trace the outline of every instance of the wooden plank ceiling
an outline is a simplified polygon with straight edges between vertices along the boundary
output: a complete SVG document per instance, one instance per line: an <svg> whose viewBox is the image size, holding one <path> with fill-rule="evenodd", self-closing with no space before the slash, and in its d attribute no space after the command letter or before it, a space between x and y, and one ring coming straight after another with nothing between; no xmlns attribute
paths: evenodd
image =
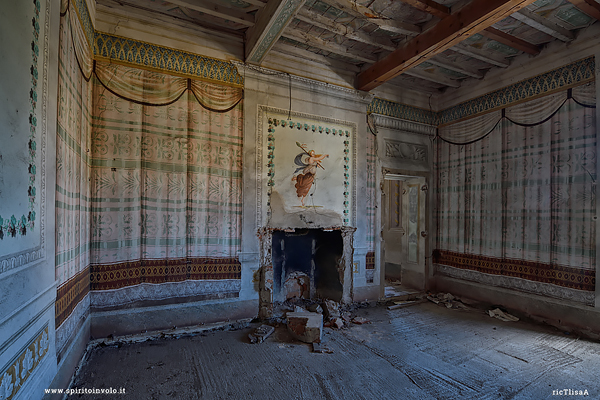
<svg viewBox="0 0 600 400"><path fill-rule="evenodd" d="M429 91L444 90L449 87L459 87L466 79L482 79L491 68L506 68L514 57L525 53L534 58L546 44L555 41L568 42L573 40L580 31L600 19L600 3L596 0L349 0L178 0L161 1L140 0L97 0L100 7L126 7L143 12L158 13L171 18L193 23L206 28L238 35L244 38L246 62L259 65L272 52L285 53L356 72L356 89L371 90L386 82L405 87L415 87Z"/></svg>

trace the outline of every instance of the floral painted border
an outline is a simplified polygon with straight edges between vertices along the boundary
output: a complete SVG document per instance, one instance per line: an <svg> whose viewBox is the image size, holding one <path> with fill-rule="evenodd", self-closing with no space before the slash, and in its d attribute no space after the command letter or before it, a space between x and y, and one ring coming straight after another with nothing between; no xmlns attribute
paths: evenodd
<svg viewBox="0 0 600 400"><path fill-rule="evenodd" d="M176 49L131 39L96 31L93 48L95 60L106 60L148 69L180 75L186 77L191 77L236 87L243 87L243 78L233 63Z"/></svg>
<svg viewBox="0 0 600 400"><path fill-rule="evenodd" d="M583 84L594 80L595 58L591 56L571 63L491 92L440 111L435 112L392 101L374 98L368 108L368 112L435 126L445 125L525 101Z"/></svg>
<svg viewBox="0 0 600 400"><path fill-rule="evenodd" d="M34 336L34 338L0 371L0 399L7 400L11 400L15 398L20 389L24 386L28 379L47 353L49 348L50 340L49 342L48 323Z"/></svg>
<svg viewBox="0 0 600 400"><path fill-rule="evenodd" d="M14 214L10 217L2 217L0 214L0 240L4 239L5 235L13 237L26 235L28 229L32 230L35 225L35 219L36 215L34 208L36 193L35 180L36 182L36 150L37 146L36 141L37 123L36 112L38 97L38 65L40 25L39 27L40 2L37 0L33 0L34 8L34 17L32 18L33 38L31 44L32 63L30 68L31 80L31 86L29 92L30 109L29 116L29 122L30 128L28 145L29 155L29 164L28 168L29 176L29 184L27 192L29 200L29 212L18 218Z"/></svg>

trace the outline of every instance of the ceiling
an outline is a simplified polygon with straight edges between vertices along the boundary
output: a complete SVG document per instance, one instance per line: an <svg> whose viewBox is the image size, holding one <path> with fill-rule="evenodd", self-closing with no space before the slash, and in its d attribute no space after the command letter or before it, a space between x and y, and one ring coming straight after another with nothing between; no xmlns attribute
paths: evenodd
<svg viewBox="0 0 600 400"><path fill-rule="evenodd" d="M371 90L387 81L405 87L431 91L443 91L449 87L458 87L474 79L482 79L490 69L508 67L512 59L525 53L534 57L549 43L555 41L570 42L584 29L600 19L600 3L594 0L400 0L243 0L97 0L97 4L110 6L116 3L195 24L209 29L238 35L244 39L246 62L259 65L270 51L277 51L356 72L356 89Z"/></svg>

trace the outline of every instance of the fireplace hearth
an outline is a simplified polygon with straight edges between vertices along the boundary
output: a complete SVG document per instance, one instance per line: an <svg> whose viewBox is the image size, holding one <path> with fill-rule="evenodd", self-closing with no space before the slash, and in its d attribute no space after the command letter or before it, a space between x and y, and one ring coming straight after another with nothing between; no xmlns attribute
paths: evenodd
<svg viewBox="0 0 600 400"><path fill-rule="evenodd" d="M259 317L263 319L272 317L274 304L295 298L308 300L321 299L329 299L339 302L348 303L352 301L352 273L353 235L355 228L342 226L318 229L285 229L263 228L259 231L261 247L261 271L259 289L259 298L260 304Z"/></svg>

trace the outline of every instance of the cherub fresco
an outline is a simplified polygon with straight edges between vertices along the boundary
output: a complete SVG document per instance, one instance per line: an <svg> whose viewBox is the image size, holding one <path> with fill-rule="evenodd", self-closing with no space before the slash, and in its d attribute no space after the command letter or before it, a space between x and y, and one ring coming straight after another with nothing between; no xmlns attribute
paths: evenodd
<svg viewBox="0 0 600 400"><path fill-rule="evenodd" d="M306 150L307 145L296 142L296 145L304 151L300 153L295 157L294 162L298 167L295 171L292 180L295 184L297 195L301 200L301 204L304 208L306 199L315 179L318 166L323 169L326 169L321 165L321 161L330 156L327 154L316 154L315 150Z"/></svg>

